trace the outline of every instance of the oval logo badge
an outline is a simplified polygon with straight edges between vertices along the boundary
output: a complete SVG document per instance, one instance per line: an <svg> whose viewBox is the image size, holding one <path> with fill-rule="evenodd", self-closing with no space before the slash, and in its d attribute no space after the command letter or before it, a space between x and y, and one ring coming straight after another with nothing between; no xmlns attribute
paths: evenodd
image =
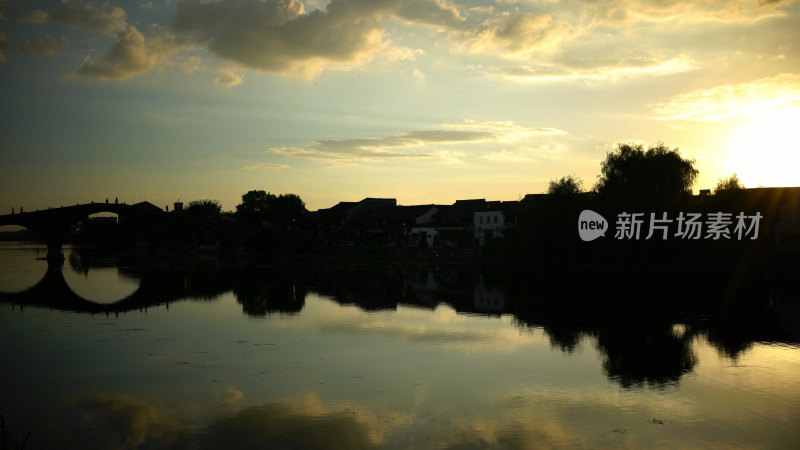
<svg viewBox="0 0 800 450"><path fill-rule="evenodd" d="M583 241L592 241L602 236L605 237L605 234L608 228L608 223L604 217L597 213L591 210L583 210L580 214L578 220L578 231L580 236Z"/></svg>

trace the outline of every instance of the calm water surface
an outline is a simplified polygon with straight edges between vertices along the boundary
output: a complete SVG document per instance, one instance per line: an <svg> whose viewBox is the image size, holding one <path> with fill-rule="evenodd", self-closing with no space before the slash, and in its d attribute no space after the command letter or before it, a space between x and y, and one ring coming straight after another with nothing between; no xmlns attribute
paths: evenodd
<svg viewBox="0 0 800 450"><path fill-rule="evenodd" d="M195 262L180 269L164 266L144 269L132 262L67 249L65 266L48 271L44 249L32 244L0 244L0 410L5 420L9 448L18 448L30 431L26 448L247 448L650 448L654 447L745 448L796 448L800 447L800 350L796 342L795 296L771 290L767 326L744 321L722 322L707 314L679 315L642 324L628 318L601 320L552 307L523 307L526 298L541 298L530 287L490 281L491 275L443 267L428 269L325 268L288 273L270 269L222 268L214 260Z"/></svg>

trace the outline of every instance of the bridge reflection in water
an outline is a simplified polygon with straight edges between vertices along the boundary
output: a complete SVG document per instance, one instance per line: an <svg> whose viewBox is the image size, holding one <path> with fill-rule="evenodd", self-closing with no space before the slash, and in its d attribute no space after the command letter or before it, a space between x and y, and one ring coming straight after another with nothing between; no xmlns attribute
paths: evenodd
<svg viewBox="0 0 800 450"><path fill-rule="evenodd" d="M139 311L183 301L212 301L230 291L247 315L257 318L276 313L299 314L309 293L330 298L343 305L353 305L366 311L395 310L401 305L433 310L446 304L460 313L494 316L510 315L520 330L542 329L556 350L573 353L584 339L594 340L603 357L602 367L607 377L625 387L678 383L683 376L693 371L698 361L691 344L698 336L705 336L720 353L735 358L756 342L800 343L800 303L796 281L735 280L698 275L608 271L553 271L537 273L504 269L476 271L451 265L442 267L329 265L286 269L228 266L210 258L207 264L195 264L179 268L121 266L127 277L139 279L139 286L133 293L113 303L103 304L82 298L69 287L60 264L50 264L44 277L35 286L16 294L0 294L0 302L20 307L37 307L91 314L114 314ZM85 256L71 262L88 271L97 260Z"/></svg>

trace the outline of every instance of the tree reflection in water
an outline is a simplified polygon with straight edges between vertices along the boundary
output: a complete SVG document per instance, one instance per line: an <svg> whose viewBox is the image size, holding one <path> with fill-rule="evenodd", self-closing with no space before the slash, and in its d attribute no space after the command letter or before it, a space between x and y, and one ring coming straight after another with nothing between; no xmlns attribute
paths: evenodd
<svg viewBox="0 0 800 450"><path fill-rule="evenodd" d="M121 312L187 300L213 301L223 294L231 291L245 314L258 318L276 313L295 314L303 310L308 292L326 296L343 305L354 305L366 311L395 310L400 304L432 309L446 303L458 312L494 316L509 314L520 329L544 329L553 347L569 354L589 339L594 341L603 358L602 368L608 378L626 388L646 386L658 388L677 382L698 364L691 344L696 337L705 335L720 354L733 360L757 341L798 342L796 282L776 279L767 282L757 277L733 277L725 274L598 270L516 270L506 267L477 269L452 266L428 267L392 265L321 265L299 268L237 268L210 262L172 267L146 267L124 260L77 252L69 260L71 270L82 271L116 264L123 275L140 280L138 292L116 303L101 305L81 299L59 278L60 272L52 269L38 285L21 293L0 295L0 301L22 305L37 305L55 309L95 313ZM682 324L681 332L676 332L675 324Z"/></svg>

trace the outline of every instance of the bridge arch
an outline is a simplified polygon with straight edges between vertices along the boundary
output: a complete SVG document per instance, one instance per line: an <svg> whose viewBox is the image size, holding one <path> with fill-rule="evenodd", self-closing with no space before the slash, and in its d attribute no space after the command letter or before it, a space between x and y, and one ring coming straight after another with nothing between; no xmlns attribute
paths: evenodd
<svg viewBox="0 0 800 450"><path fill-rule="evenodd" d="M0 216L0 225L16 225L28 228L37 233L47 245L48 249L47 259L52 262L64 262L64 255L61 247L73 225L82 219L93 214L105 212L121 215L146 223L157 217L166 213L159 208L147 202L132 205L113 203L97 203L81 204L44 210Z"/></svg>
<svg viewBox="0 0 800 450"><path fill-rule="evenodd" d="M237 222L228 217L210 218L200 218L178 212L168 213L149 203L143 202L138 204L130 205L113 203L95 203L47 209L47 210L6 215L0 215L0 225L12 224L22 226L32 230L40 236L48 247L47 258L51 263L63 264L64 258L62 246L74 224L93 214L104 212L114 213L136 223L145 235L143 240L147 242L149 255L158 254L160 249L172 247L188 234L192 250L213 243L214 252L227 257L231 257L238 254L238 250L249 247L253 253L287 258L292 252L299 237L298 233Z"/></svg>
<svg viewBox="0 0 800 450"><path fill-rule="evenodd" d="M92 245L129 246L148 241L147 228L143 226L135 215L131 215L126 212L119 213L110 211L102 211L78 218L71 226L65 235L63 244Z"/></svg>

